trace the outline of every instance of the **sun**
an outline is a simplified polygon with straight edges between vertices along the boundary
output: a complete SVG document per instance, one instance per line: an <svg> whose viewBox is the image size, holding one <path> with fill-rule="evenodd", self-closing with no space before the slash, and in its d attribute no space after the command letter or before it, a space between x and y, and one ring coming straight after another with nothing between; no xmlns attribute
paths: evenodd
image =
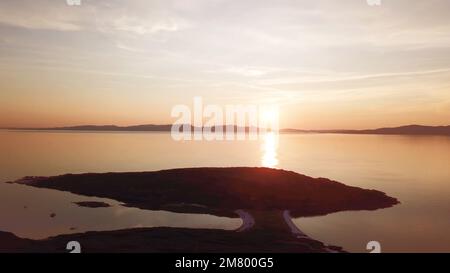
<svg viewBox="0 0 450 273"><path fill-rule="evenodd" d="M279 123L279 109L276 105L272 107L268 107L261 109L260 108L259 117L259 126L260 128L264 128L273 131L277 131L279 127L278 125Z"/></svg>

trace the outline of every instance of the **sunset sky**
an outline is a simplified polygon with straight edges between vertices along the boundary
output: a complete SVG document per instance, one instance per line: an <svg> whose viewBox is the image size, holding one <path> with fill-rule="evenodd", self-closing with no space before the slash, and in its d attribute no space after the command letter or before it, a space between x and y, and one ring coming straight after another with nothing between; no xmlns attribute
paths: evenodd
<svg viewBox="0 0 450 273"><path fill-rule="evenodd" d="M450 0L382 0L382 6L369 6L365 0L264 1L198 0L161 1L143 0L82 0L82 6L68 6L65 0L0 1L0 127L39 127L90 124L115 124L120 125L172 123L171 108L177 104L191 105L194 96L202 96L205 103L220 104L278 103L281 107L281 127L312 129L369 128L410 124L450 125Z"/></svg>

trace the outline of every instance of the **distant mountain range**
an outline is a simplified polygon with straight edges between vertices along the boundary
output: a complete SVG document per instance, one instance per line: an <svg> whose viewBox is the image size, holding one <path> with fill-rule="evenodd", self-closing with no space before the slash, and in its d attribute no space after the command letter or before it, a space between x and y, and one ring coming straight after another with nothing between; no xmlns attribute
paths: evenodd
<svg viewBox="0 0 450 273"><path fill-rule="evenodd" d="M354 130L344 130L346 129L338 130L305 130L289 129L285 129L281 130L282 132L301 133L317 133L340 134L368 134L391 135L450 135L450 125L446 126L435 126L413 125L406 125L408 126L392 127L380 128L376 129Z"/></svg>
<svg viewBox="0 0 450 273"><path fill-rule="evenodd" d="M446 126L435 126L413 125L409 125L405 126L373 129L359 130L312 130L290 129L281 129L280 133L312 133L335 134L367 134L390 135L446 135L450 136L450 125ZM39 128L7 128L13 130L41 130L60 131L64 130L69 131L138 131L142 132L146 131L159 132L170 132L172 125L168 124L162 125L156 125L150 124L148 125L123 126L107 125L100 125L102 126L92 125L73 126L65 127ZM251 129L245 126L244 130L247 132ZM213 132L218 127L212 127ZM222 129L226 129L224 125ZM235 129L239 127L234 126ZM193 125L191 128L194 129Z"/></svg>
<svg viewBox="0 0 450 273"><path fill-rule="evenodd" d="M159 131L163 132L167 131L171 131L172 125L141 125L127 126L121 127L123 126L109 125L81 125L79 126L58 127L44 128L33 129L31 128L24 128L27 130L66 130L73 131L71 130L82 131Z"/></svg>

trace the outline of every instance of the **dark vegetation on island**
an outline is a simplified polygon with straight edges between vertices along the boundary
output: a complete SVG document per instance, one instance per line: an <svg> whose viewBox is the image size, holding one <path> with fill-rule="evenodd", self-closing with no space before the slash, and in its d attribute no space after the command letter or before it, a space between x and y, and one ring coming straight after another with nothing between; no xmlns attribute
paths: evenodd
<svg viewBox="0 0 450 273"><path fill-rule="evenodd" d="M306 236L295 235L286 223L282 212L288 210L293 217L313 216L348 210L372 210L390 207L399 203L397 199L388 196L383 192L347 186L341 183L323 178L313 178L290 171L265 168L235 167L237 168L200 168L178 169L149 172L89 174L70 174L52 177L27 177L14 182L35 187L61 190L83 195L114 199L128 206L152 210L163 210L187 213L205 213L219 216L238 217L237 210L245 210L257 220L254 226L244 231L233 231L205 229L171 228L166 227L129 229L125 230L90 232L52 237L44 240L32 240L19 238L10 233L0 233L0 252L66 252L65 247L68 241L76 240L82 244L84 252L284 252L343 252L342 248L327 245Z"/></svg>
<svg viewBox="0 0 450 273"><path fill-rule="evenodd" d="M383 192L348 186L341 183L324 178L314 178L289 171L266 168L234 167L236 168L194 168L166 170L150 172L69 174L51 177L25 177L16 183L42 188L54 189L83 195L114 199L123 203L127 206L151 210L165 210L179 212L204 213L221 216L236 217L234 211L238 209L261 210L290 210L293 217L318 216L340 211L355 210L372 210L389 207L398 203L397 199L388 196Z"/></svg>

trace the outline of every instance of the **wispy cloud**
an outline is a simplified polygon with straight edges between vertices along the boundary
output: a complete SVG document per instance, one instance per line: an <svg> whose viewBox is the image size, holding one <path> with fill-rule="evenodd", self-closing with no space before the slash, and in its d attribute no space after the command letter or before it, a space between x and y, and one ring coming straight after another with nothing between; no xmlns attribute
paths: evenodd
<svg viewBox="0 0 450 273"><path fill-rule="evenodd" d="M105 92L120 94L117 104L142 105L142 98L129 96L130 89L146 94L145 98L163 98L169 104L179 97L185 98L201 94L211 99L243 101L261 100L300 105L314 115L322 110L330 111L330 116L352 119L351 109L383 109L386 104L396 105L396 109L407 109L406 103L417 104L438 105L443 119L448 108L444 103L450 99L450 37L449 0L412 1L408 0L387 0L379 7L370 7L362 0L333 1L329 0L301 1L281 0L277 1L171 0L82 0L82 6L68 6L64 0L17 0L0 2L0 102L15 106L14 98L22 93L31 94L46 102L50 93L61 101L81 90L87 94L79 101L104 101ZM160 114L168 111L158 108Z"/></svg>
<svg viewBox="0 0 450 273"><path fill-rule="evenodd" d="M63 1L53 1L53 3L46 1L0 1L0 24L21 28L36 30L76 31L82 30L82 26L79 23L79 12L64 12L64 8L66 8Z"/></svg>
<svg viewBox="0 0 450 273"><path fill-rule="evenodd" d="M0 24L21 28L36 30L77 31L106 32L110 33L119 32L128 32L141 35L146 34L156 34L162 32L174 32L185 28L189 25L187 21L177 17L176 13L169 14L164 10L152 10L151 5L143 5L144 1L107 1L103 0L95 1L83 1L81 6L68 6L64 0L58 1L46 0L40 1L18 0L16 1L4 1L0 2Z"/></svg>
<svg viewBox="0 0 450 273"><path fill-rule="evenodd" d="M161 32L172 32L177 31L186 27L187 23L182 22L178 22L174 19L167 19L153 22L149 22L136 17L123 16L114 20L114 22L111 27L114 30L131 32L133 33L142 35L145 34L153 34Z"/></svg>
<svg viewBox="0 0 450 273"><path fill-rule="evenodd" d="M385 73L364 74L354 75L317 75L313 77L309 76L302 76L283 78L268 79L256 80L255 83L263 85L271 85L288 84L317 83L330 83L335 82L356 81L385 78L401 77L420 76L424 76L436 74L441 74L450 73L450 68L441 68L443 69L438 69L418 71L412 71Z"/></svg>

